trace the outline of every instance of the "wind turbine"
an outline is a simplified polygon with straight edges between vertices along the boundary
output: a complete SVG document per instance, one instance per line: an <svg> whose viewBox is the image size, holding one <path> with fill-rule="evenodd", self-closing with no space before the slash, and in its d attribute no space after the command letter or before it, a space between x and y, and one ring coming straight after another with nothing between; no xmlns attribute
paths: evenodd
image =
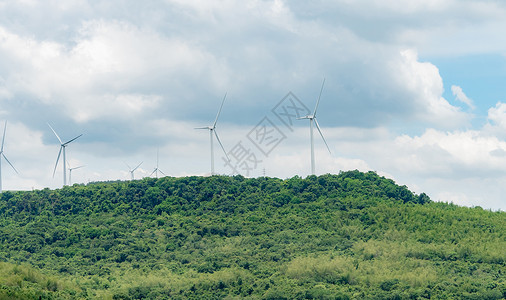
<svg viewBox="0 0 506 300"><path fill-rule="evenodd" d="M84 167L84 165L83 165L76 167L71 168L70 166L71 165L67 163L69 171L69 185L72 185L71 177L72 173L73 170L78 169Z"/></svg>
<svg viewBox="0 0 506 300"><path fill-rule="evenodd" d="M159 172L166 176L166 174L162 171L160 170L158 166L159 164L159 148L157 151L157 162L156 167L153 171L149 176L151 176L155 173L156 174L156 178L158 178L158 172Z"/></svg>
<svg viewBox="0 0 506 300"><path fill-rule="evenodd" d="M323 89L325 81L325 79L324 78L320 92L313 114L308 115L298 119L309 119L310 123L310 131L311 153L311 169L312 175L315 175L315 166L314 149L314 145L313 128L315 124L329 152L330 153L331 153L330 149L322 133L319 125L316 118L317 109L319 104Z"/></svg>
<svg viewBox="0 0 506 300"><path fill-rule="evenodd" d="M47 123L50 128L53 132L59 141L60 143L60 149L56 162L53 174L53 179L54 177L59 160L60 156L63 151L63 186L67 185L66 180L66 151L65 153L66 146L78 138L82 136L82 134L81 134L70 140L64 143L60 138L56 132L51 126L49 123Z"/></svg>
<svg viewBox="0 0 506 300"><path fill-rule="evenodd" d="M200 127L194 129L208 129L210 134L210 139L211 159L211 175L215 175L214 166L214 151L213 140L214 140L213 136L213 132L224 153L228 160L230 161L230 160L222 144L216 131L216 124L218 120L220 114L225 100L227 95L225 92L225 95L223 99L219 110L217 114L214 122L212 126Z"/></svg>
<svg viewBox="0 0 506 300"><path fill-rule="evenodd" d="M137 168L139 168L139 166L144 162L141 162L141 163L136 166L136 167L132 169L129 165L125 163L129 169L130 175L131 173L131 180L134 180L134 173Z"/></svg>
<svg viewBox="0 0 506 300"><path fill-rule="evenodd" d="M17 174L19 174L18 172L10 162L7 158L4 153L4 145L6 130L7 121L5 121L3 136L2 141L0 152L0 193L2 192L2 188L1 171L1 158L3 157L7 162L14 170Z"/></svg>

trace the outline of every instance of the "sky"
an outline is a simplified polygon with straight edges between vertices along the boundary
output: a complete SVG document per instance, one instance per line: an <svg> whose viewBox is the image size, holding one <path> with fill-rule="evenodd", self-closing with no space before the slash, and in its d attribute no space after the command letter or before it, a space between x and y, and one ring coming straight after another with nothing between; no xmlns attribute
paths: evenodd
<svg viewBox="0 0 506 300"><path fill-rule="evenodd" d="M66 147L68 167L85 166L72 171L72 183L130 179L130 169L143 162L134 173L136 179L149 176L157 166L167 176L210 175L210 132L193 128L213 125L223 99L224 103L215 128L229 161L214 138L215 170L217 174L289 178L297 175L305 177L311 173L309 120L299 118L313 113L319 97L317 120L330 152L316 129L314 139L316 175L349 170L374 171L434 200L494 210L506 210L506 38L506 2L487 0L409 0L402 3L390 0L324 0L302 1L267 0L219 1L187 0L144 1L124 0L95 1L87 0L0 0L0 129L7 123L3 152L18 173L2 158L2 184L4 190L26 190L61 187L63 182L62 158L54 169L61 144L48 125L52 126L63 142L81 136Z"/></svg>

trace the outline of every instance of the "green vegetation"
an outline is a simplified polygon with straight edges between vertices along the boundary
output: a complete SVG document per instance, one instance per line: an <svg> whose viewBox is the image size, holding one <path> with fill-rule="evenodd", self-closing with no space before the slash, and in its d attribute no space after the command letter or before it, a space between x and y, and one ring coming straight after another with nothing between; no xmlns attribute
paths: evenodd
<svg viewBox="0 0 506 300"><path fill-rule="evenodd" d="M58 190L47 189L29 192L4 192L0 197L0 262L0 299L188 299L240 298L263 299L501 299L506 297L506 213L433 202L425 194L415 195L405 187L371 172L350 171L334 175L295 177L285 180L270 178L247 179L241 176L224 176L147 179L124 182L93 183L86 186L76 185Z"/></svg>

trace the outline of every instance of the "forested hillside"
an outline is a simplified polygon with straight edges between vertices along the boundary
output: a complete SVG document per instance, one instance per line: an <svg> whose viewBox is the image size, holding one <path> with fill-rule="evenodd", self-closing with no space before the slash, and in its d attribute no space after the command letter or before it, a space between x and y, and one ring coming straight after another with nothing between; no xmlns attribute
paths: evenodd
<svg viewBox="0 0 506 300"><path fill-rule="evenodd" d="M0 299L218 299L222 298L283 299L500 299L506 298L506 213L433 202L425 194L415 195L405 187L371 172L349 171L334 175L295 177L289 179L229 177L225 176L146 179L134 181L98 183L68 187L58 190L47 189L28 192L3 192L0 197Z"/></svg>

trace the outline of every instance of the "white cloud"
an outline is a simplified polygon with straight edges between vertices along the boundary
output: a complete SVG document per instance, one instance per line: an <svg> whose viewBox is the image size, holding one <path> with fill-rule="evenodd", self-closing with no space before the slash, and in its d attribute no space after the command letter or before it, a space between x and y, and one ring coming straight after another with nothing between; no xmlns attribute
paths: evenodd
<svg viewBox="0 0 506 300"><path fill-rule="evenodd" d="M502 130L506 130L506 103L498 102L495 107L490 108L488 111L488 118L494 125L499 127Z"/></svg>
<svg viewBox="0 0 506 300"><path fill-rule="evenodd" d="M38 41L11 33L0 27L1 50L4 58L8 58L12 67L3 71L1 93L6 98L18 93L29 93L36 99L46 105L58 105L75 120L81 122L115 114L120 115L130 111L142 114L144 109L154 109L163 96L151 93L160 89L161 79L166 78L174 84L179 80L170 79L182 76L212 77L214 82L219 82L219 75L212 74L220 70L212 56L182 40L165 38L153 32L145 31L124 23L99 21L87 23L72 48L54 42ZM145 90L145 95L137 92Z"/></svg>
<svg viewBox="0 0 506 300"><path fill-rule="evenodd" d="M367 7L372 10L373 9L379 9L385 12L410 15L414 13L433 12L438 12L442 11L455 4L455 0L413 0L406 3L402 5L395 1L389 1L375 0L371 1L365 0L360 1L353 1L357 7Z"/></svg>
<svg viewBox="0 0 506 300"><path fill-rule="evenodd" d="M417 52L411 49L401 51L401 59L399 65L394 67L398 67L398 71L396 79L400 85L405 85L409 92L408 96L414 99L402 99L406 101L414 100L417 105L414 115L421 119L432 123L443 128L457 128L467 124L470 120L471 116L463 112L457 107L452 106L447 100L442 97L443 89L442 79L436 66L428 62L419 62Z"/></svg>
<svg viewBox="0 0 506 300"><path fill-rule="evenodd" d="M427 179L423 184L430 187L424 191L431 195L432 200L438 201L449 202L459 205L471 207L474 206L479 206L491 209L495 211L498 210L506 211L506 202L503 197L504 193L503 187L506 183L506 177L500 176L501 177L489 178L478 178L460 179L454 180L450 179L440 180L435 180Z"/></svg>
<svg viewBox="0 0 506 300"><path fill-rule="evenodd" d="M75 121L84 122L111 116L112 112L121 112L125 110L117 100L126 95L136 95L142 99L160 98L159 104L185 110L182 116L192 112L177 102L184 97L188 103L199 103L204 93L209 92L220 94L229 89L239 90L240 104L247 106L247 102L265 102L265 94L280 91L285 92L294 87L311 86L310 78L326 76L331 97L339 100L327 106L329 111L337 111L342 116L331 119L347 124L373 126L393 118L414 119L426 121L445 128L454 128L468 122L469 116L449 104L442 96L442 83L437 68L428 62L419 62L416 52L412 50L397 51L398 47L392 47L367 41L343 28L336 31L330 30L317 22L295 19L290 6L282 1L251 1L247 4L254 8L251 12L233 2L203 4L199 1L187 2L170 2L178 7L186 7L186 14L197 13L201 18L201 25L207 27L205 33L192 27L179 29L177 34L157 31L124 21L106 20L89 20L82 23L71 44L30 39L8 32L18 42L7 47L9 54L16 53L22 44L27 44L15 63L26 67L18 71L7 71L8 92L28 91L44 104L62 107ZM361 113L356 118L345 112L347 108ZM189 85L199 83L200 91L188 90ZM241 43L230 43L229 38L240 39ZM146 104L144 114L152 112ZM205 35L218 36L215 41ZM242 28L240 32L235 32L236 28ZM362 106L369 106L365 112Z"/></svg>
<svg viewBox="0 0 506 300"><path fill-rule="evenodd" d="M155 111L162 99L161 96L155 95L129 94L119 94L113 95L108 94L104 95L90 96L82 99L84 103L79 104L79 109L74 112L73 117L75 121L82 123L92 120L107 117L114 117L115 120L130 120L144 114L149 111Z"/></svg>
<svg viewBox="0 0 506 300"><path fill-rule="evenodd" d="M444 132L430 129L420 136L411 137L403 135L395 139L395 145L392 150L396 156L395 161L390 166L385 166L385 170L397 166L390 172L395 174L409 186L416 186L415 191L428 193L433 200L451 202L456 204L469 206L476 205L489 208L506 210L506 203L501 195L501 182L506 182L506 155L506 142L495 137L479 131L466 131Z"/></svg>
<svg viewBox="0 0 506 300"><path fill-rule="evenodd" d="M506 150L506 143L493 136L484 136L478 131L465 131L445 132L429 129L422 135L418 137L410 137L405 135L396 139L396 143L404 149L406 153L410 153L419 159L423 160L424 171L434 174L441 165L444 165L452 171L446 176L457 177L469 177L480 176L485 172L499 172L506 169L506 158L492 154L497 153L498 149ZM432 149L428 153L426 149Z"/></svg>
<svg viewBox="0 0 506 300"><path fill-rule="evenodd" d="M483 129L484 134L497 137L497 138L506 139L506 103L501 102L497 102L495 106L488 109L488 113L487 118L488 122L485 125ZM494 152L497 154L500 152Z"/></svg>
<svg viewBox="0 0 506 300"><path fill-rule="evenodd" d="M453 95L455 96L457 100L466 104L469 108L474 109L475 109L475 107L472 100L466 96L461 87L454 85L452 85L451 88Z"/></svg>

